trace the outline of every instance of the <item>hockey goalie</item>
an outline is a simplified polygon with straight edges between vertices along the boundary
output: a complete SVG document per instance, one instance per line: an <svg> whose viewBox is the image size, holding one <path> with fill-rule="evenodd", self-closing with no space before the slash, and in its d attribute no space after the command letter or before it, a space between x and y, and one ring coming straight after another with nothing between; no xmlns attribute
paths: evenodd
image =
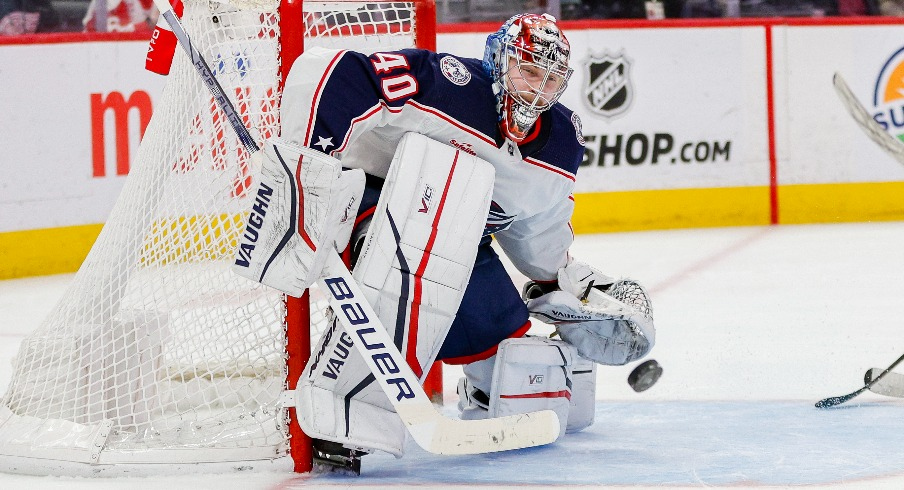
<svg viewBox="0 0 904 490"><path fill-rule="evenodd" d="M614 279L569 255L575 175L584 152L579 116L557 102L571 77L569 42L550 15L523 14L512 17L488 37L483 60L413 49L370 54L314 48L301 55L288 77L282 100L282 137L266 144L264 170L234 268L239 273L297 297L323 274L330 254L340 253L392 341L421 383L434 361L463 365L465 376L459 383L461 420L484 420L548 410L556 414L556 435L581 430L594 422L595 364L621 365L644 357L653 346L655 334L648 297L635 281ZM379 450L402 456L407 431L389 396L375 383L376 372L353 346L360 341L334 320L316 346L295 393L301 426L314 440L317 459L355 469L361 455ZM520 292L491 245L493 238L518 270L532 280ZM531 316L556 326L559 338L530 337Z"/></svg>

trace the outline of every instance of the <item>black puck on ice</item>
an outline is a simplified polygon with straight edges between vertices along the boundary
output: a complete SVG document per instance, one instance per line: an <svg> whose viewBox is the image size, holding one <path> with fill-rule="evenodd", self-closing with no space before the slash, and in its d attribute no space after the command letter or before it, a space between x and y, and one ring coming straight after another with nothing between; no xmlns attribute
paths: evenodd
<svg viewBox="0 0 904 490"><path fill-rule="evenodd" d="M651 359L640 364L632 371L628 377L628 383L635 392L642 392L653 386L658 380L662 374L663 370L657 361Z"/></svg>

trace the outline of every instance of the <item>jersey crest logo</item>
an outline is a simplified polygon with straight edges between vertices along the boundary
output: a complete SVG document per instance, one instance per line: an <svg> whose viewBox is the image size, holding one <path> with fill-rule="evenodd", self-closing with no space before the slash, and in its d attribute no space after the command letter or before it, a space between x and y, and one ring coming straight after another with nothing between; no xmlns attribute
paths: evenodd
<svg viewBox="0 0 904 490"><path fill-rule="evenodd" d="M582 133L582 123L580 118L577 113L572 113L571 120L576 132L576 136L577 140L582 146L586 144Z"/></svg>
<svg viewBox="0 0 904 490"><path fill-rule="evenodd" d="M486 236L502 231L508 228L514 220L515 217L506 214L504 209L497 203L495 201L491 201L487 221L483 235Z"/></svg>
<svg viewBox="0 0 904 490"><path fill-rule="evenodd" d="M594 113L608 119L624 113L630 106L633 99L633 87L630 80L630 61L622 54L615 56L605 53L600 56L593 56L585 66L587 84L583 89L585 105Z"/></svg>
<svg viewBox="0 0 904 490"><path fill-rule="evenodd" d="M454 84L461 86L468 84L471 79L471 74L462 62L451 56L445 56L440 61L440 65L442 73L448 80Z"/></svg>

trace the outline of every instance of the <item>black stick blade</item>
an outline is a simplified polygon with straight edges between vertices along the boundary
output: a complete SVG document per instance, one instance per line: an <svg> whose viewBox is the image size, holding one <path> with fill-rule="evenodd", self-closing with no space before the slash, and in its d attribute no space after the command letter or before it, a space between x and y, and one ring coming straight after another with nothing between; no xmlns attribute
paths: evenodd
<svg viewBox="0 0 904 490"><path fill-rule="evenodd" d="M815 408L823 409L833 407L842 404L855 397L864 391L865 387L855 392L845 395L841 396L831 397L821 400L815 404Z"/></svg>

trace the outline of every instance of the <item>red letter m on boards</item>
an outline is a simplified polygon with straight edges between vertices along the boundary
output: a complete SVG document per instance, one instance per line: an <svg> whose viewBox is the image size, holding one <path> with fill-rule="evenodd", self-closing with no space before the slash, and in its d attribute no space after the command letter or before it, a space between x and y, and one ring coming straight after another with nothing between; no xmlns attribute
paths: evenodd
<svg viewBox="0 0 904 490"><path fill-rule="evenodd" d="M152 111L152 105L150 97L147 92L139 90L131 94L127 102L121 92L110 92L105 99L102 94L94 93L90 95L91 111L92 149L92 157L93 177L105 177L106 171L105 144L106 146L105 115L108 110L113 112L115 139L116 175L127 175L130 167L129 134L129 112L133 109L137 110L140 125L139 130L140 137L143 137L146 128L150 120Z"/></svg>

